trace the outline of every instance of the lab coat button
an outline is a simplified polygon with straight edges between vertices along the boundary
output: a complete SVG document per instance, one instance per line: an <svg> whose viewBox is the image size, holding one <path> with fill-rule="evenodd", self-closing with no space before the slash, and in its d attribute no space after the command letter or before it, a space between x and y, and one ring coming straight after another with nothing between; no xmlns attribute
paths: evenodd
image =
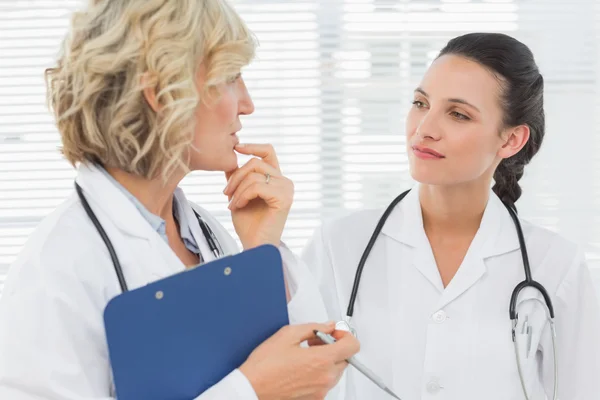
<svg viewBox="0 0 600 400"><path fill-rule="evenodd" d="M443 310L439 310L439 311L433 314L433 320L437 323L442 323L446 320L447 316L445 312Z"/></svg>
<svg viewBox="0 0 600 400"><path fill-rule="evenodd" d="M434 381L431 381L427 383L426 387L428 392L434 394L438 392L439 392L440 388L441 388L438 382Z"/></svg>

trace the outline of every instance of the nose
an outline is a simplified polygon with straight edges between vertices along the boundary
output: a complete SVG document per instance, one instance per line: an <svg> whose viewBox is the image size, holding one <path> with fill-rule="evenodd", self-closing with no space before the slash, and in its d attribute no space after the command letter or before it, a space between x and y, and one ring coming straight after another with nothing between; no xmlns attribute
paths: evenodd
<svg viewBox="0 0 600 400"><path fill-rule="evenodd" d="M441 139L441 128L437 120L439 119L430 111L425 114L420 121L416 131L417 135L423 138L427 138L436 141Z"/></svg>
<svg viewBox="0 0 600 400"><path fill-rule="evenodd" d="M240 115L249 115L253 113L255 109L254 104L243 79L240 79L240 93L238 102L239 102L238 110Z"/></svg>

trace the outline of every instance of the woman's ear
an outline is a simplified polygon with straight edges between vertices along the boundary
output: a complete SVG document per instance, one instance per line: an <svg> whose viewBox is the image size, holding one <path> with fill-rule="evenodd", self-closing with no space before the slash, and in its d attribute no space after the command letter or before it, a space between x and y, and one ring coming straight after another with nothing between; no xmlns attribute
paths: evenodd
<svg viewBox="0 0 600 400"><path fill-rule="evenodd" d="M156 80L149 72L145 72L142 76L140 82L143 88L143 92L145 100L150 106L157 114L160 108L160 105L157 99L156 86Z"/></svg>
<svg viewBox="0 0 600 400"><path fill-rule="evenodd" d="M521 125L507 129L503 132L502 137L505 142L498 152L498 156L503 159L510 158L516 154L525 146L528 141L530 137L530 128L526 125Z"/></svg>

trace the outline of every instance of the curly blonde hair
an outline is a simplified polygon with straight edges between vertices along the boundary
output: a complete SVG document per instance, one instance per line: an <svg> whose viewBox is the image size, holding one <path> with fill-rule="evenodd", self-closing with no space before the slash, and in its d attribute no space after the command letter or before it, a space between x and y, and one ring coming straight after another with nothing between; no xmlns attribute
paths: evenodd
<svg viewBox="0 0 600 400"><path fill-rule="evenodd" d="M238 74L255 56L256 40L243 21L226 0L92 0L85 11L74 13L71 23L71 29L65 40L56 66L45 70L49 104L54 113L62 141L62 153L72 165L89 162L117 168L151 180L162 174L165 179L179 167L187 171L188 152L193 140L195 113L198 104L218 93L217 86ZM154 87L160 108L156 113L144 98L144 88ZM197 91L196 78L201 63L207 72L202 94Z"/></svg>

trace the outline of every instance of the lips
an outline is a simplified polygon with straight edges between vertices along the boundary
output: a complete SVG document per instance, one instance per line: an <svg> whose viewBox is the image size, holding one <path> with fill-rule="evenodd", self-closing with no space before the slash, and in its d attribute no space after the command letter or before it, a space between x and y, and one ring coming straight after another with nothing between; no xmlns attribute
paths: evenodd
<svg viewBox="0 0 600 400"><path fill-rule="evenodd" d="M240 140L238 136L237 137L237 132L235 132L231 134L231 136L234 140L234 146L238 146L236 145L239 144Z"/></svg>
<svg viewBox="0 0 600 400"><path fill-rule="evenodd" d="M432 156L433 157L441 159L446 157L444 155L430 148L422 146L417 146L417 145L412 147L413 151L414 151L419 154Z"/></svg>

